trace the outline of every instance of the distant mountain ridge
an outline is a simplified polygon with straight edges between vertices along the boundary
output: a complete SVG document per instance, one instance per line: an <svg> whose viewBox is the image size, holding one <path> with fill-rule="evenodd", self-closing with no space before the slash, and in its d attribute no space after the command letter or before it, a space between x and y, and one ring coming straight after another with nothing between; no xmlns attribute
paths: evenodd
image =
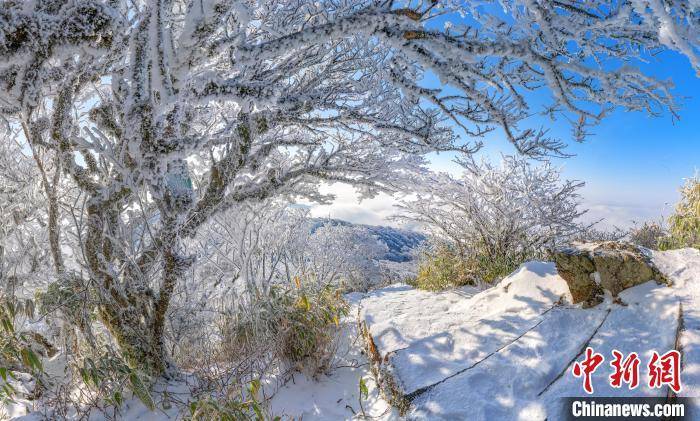
<svg viewBox="0 0 700 421"><path fill-rule="evenodd" d="M426 240L426 236L418 232L414 231L386 226L380 226L360 224L355 224L344 220L329 218L315 218L311 230L313 232L321 226L328 224L332 225L351 226L361 227L367 229L370 234L375 236L388 247L389 251L383 256L383 260L387 260L395 262L404 262L412 260L413 257L411 251L422 244Z"/></svg>

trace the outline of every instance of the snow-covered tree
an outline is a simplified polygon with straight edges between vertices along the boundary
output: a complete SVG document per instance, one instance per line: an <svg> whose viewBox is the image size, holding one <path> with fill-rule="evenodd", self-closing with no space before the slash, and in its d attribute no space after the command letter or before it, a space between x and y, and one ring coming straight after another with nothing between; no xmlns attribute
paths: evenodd
<svg viewBox="0 0 700 421"><path fill-rule="evenodd" d="M392 174L419 164L422 153L438 150L475 151L483 135L498 127L520 152L532 156L562 152L563 141L548 137L543 129L520 127L531 112L527 92L547 88L554 99L545 111L552 116L562 113L572 121L576 139L613 106L654 113L673 106L667 84L649 78L624 61L667 46L684 53L698 69L697 3L680 1L479 1L293 0L3 0L0 4L0 114L10 132L21 126L31 146L55 153L58 165L86 197L83 233L79 233L84 267L96 294L99 317L118 342L129 363L156 374L167 366L163 348L164 321L173 290L192 260L180 238L191 236L214 214L244 201L285 194L327 201L314 187L320 179L355 184L364 196L392 187Z"/></svg>
<svg viewBox="0 0 700 421"><path fill-rule="evenodd" d="M379 261L388 251L387 245L383 243L364 226L356 226L336 224L331 221L322 221L321 225L315 228L309 236L297 238L296 245L290 251L290 265L296 273L309 280L323 285L340 284L346 289L355 290L366 290L373 282L377 282L382 274Z"/></svg>
<svg viewBox="0 0 700 421"><path fill-rule="evenodd" d="M46 216L43 199L38 181L38 173L30 157L22 153L20 144L9 142L0 144L0 295L19 295L21 287L26 283L32 283L27 287L36 287L39 280L45 280L49 271L47 249L47 232L45 226Z"/></svg>
<svg viewBox="0 0 700 421"><path fill-rule="evenodd" d="M640 226L635 225L633 228L631 228L628 234L630 242L651 249L657 249L661 240L669 234L662 223L651 221L646 221Z"/></svg>
<svg viewBox="0 0 700 421"><path fill-rule="evenodd" d="M692 247L700 249L700 173L696 172L695 176L687 178L683 186L680 188L681 200L676 204L675 211L669 218L669 227L667 235L661 239L660 244L663 249L679 248L686 247Z"/></svg>
<svg viewBox="0 0 700 421"><path fill-rule="evenodd" d="M454 178L446 174L425 173L421 175L418 192L400 204L401 217L420 223L453 246L461 258L482 257L499 261L519 261L563 242L584 229L577 220L584 212L579 209L578 189L584 185L580 182L560 180L560 172L548 162L535 165L520 157L504 157L499 167L485 161L469 166L461 178Z"/></svg>
<svg viewBox="0 0 700 421"><path fill-rule="evenodd" d="M266 293L273 283L290 282L294 274L289 267L289 254L295 246L299 238L307 238L310 234L308 211L301 209L291 209L284 205L271 200L243 203L227 211L214 216L203 226L195 239L198 255L196 269L197 284L209 293L216 291L231 291L237 294L245 292L254 293Z"/></svg>
<svg viewBox="0 0 700 421"><path fill-rule="evenodd" d="M337 285L342 283L347 287L361 289L380 276L379 261L389 249L365 227L341 224L312 218L306 208L292 207L276 201L267 200L260 202L248 202L214 216L202 228L195 239L198 256L196 284L208 294L218 291L232 291L238 294L245 292L265 295L273 284L294 285L294 277L322 285Z"/></svg>

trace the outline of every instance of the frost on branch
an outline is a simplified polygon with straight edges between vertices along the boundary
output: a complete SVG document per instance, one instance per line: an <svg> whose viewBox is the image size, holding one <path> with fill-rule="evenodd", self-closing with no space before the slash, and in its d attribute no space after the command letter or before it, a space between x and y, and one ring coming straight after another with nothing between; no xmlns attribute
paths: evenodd
<svg viewBox="0 0 700 421"><path fill-rule="evenodd" d="M269 199L263 202L249 202L217 215L204 225L192 244L192 249L198 251L194 288L202 291L205 301L215 294L222 295L268 294L274 285L293 285L295 276L322 285L340 286L350 290L364 290L373 282L377 282L381 275L378 261L387 254L389 248L365 227L339 225L327 220L311 218L308 209L291 207Z"/></svg>
<svg viewBox="0 0 700 421"><path fill-rule="evenodd" d="M550 91L552 102L546 112L572 120L576 139L584 138L585 128L616 106L653 113L673 108L668 85L640 73L628 62L661 48L673 48L686 55L697 68L697 5L680 2L635 1L631 2L580 1L422 2L345 0L336 1L96 0L5 0L0 3L0 116L7 127L27 127L31 145L56 155L62 169L86 199L78 257L99 298L98 312L132 364L160 374L166 365L163 338L164 322L174 288L195 260L181 238L195 236L199 228L215 214L249 201L282 195L327 201L315 188L320 180L355 184L364 196L397 188L395 175L421 166L423 154L434 151L474 152L485 134L498 128L522 154L533 156L562 153L563 141L548 137L544 129L525 127L524 119L536 111L529 105L530 91ZM448 16L449 25L438 26L438 16ZM497 5L503 14L485 13Z"/></svg>
<svg viewBox="0 0 700 421"><path fill-rule="evenodd" d="M0 143L0 290L9 297L18 296L26 298L30 292L31 287L37 287L40 279L46 280L49 269L48 260L47 233L43 222L45 217L43 201L37 181L37 173L30 159L22 153L19 145L12 143Z"/></svg>
<svg viewBox="0 0 700 421"><path fill-rule="evenodd" d="M527 259L542 257L545 251L563 243L583 229L577 220L585 211L579 210L579 197L577 192L584 184L580 182L560 180L560 172L547 162L536 167L519 157L504 157L499 167L485 161L468 167L461 178L456 179L446 174L424 173L416 183L421 186L414 197L409 197L400 204L401 217L421 224L433 233L437 240L454 250L459 264L469 264L474 261L477 267L464 269L468 272L474 272L471 282L493 281L478 275L488 265L503 264L506 268L502 272L508 273Z"/></svg>

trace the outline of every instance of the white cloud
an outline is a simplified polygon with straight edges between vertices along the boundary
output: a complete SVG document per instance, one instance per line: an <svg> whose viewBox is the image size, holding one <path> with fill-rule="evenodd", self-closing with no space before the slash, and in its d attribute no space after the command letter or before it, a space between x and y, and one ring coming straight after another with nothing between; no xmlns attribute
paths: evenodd
<svg viewBox="0 0 700 421"><path fill-rule="evenodd" d="M589 210L583 218L584 222L592 222L602 220L598 226L602 229L609 229L614 227L625 228L630 228L635 223L641 223L645 221L655 221L659 222L665 219L671 212L669 207L662 204L640 205L626 205L599 203L591 203L582 205Z"/></svg>
<svg viewBox="0 0 700 421"><path fill-rule="evenodd" d="M330 185L322 185L321 192L325 194L330 193L336 195L336 199L331 205L311 205L311 214L315 217L328 217L340 219L355 223L375 225L388 225L397 226L401 225L399 222L390 220L390 217L396 213L394 206L397 201L389 195L381 193L376 197L371 199L366 199L360 202L359 198L352 187L346 184L338 183Z"/></svg>

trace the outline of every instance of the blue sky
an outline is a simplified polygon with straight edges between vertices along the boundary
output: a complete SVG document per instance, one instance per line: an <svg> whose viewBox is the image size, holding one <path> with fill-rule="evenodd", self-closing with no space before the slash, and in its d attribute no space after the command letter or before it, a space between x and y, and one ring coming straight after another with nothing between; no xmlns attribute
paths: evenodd
<svg viewBox="0 0 700 421"><path fill-rule="evenodd" d="M601 225L608 228L613 226L630 227L633 221L658 220L668 217L679 197L678 190L684 179L700 169L700 81L685 57L673 52L663 52L650 63L639 65L644 72L661 79L671 78L675 85L674 93L680 102L679 120L673 120L669 112L657 118L643 113L617 110L589 131L593 133L583 144L572 143L568 125L561 121L552 123L547 117L533 117L535 125L543 124L550 129L550 134L566 140L570 144L566 151L576 155L570 158L552 160L561 166L565 178L583 180L587 185L581 190L583 207L589 209L588 220L604 219ZM349 189L336 188L332 190L338 193L338 200L331 206L316 207L313 211L315 215L336 217L360 223L386 224L388 216L393 213L392 200L385 196L359 203ZM486 140L480 155L495 159L502 153L511 154L515 150L495 131ZM452 161L452 155L431 156L431 166L436 170L458 172L459 168Z"/></svg>
<svg viewBox="0 0 700 421"><path fill-rule="evenodd" d="M583 144L570 141L569 127L563 121L553 122L541 116L539 123L549 128L551 134L568 141L567 152L576 155L570 158L552 160L563 167L563 174L567 178L585 181L587 186L582 191L584 206L591 208L589 219L606 218L604 225L630 226L632 220L641 221L668 216L679 197L678 190L685 177L692 176L696 169L700 170L700 81L685 57L673 52L664 52L652 62L640 66L644 72L660 79L670 78L675 84L674 92L681 107L678 113L681 119L673 120L670 112L658 117L652 117L642 112L628 112L617 110L591 130L592 134ZM481 154L494 159L501 153L515 153L497 132L487 142ZM434 168L441 170L457 170L448 156L433 157Z"/></svg>

